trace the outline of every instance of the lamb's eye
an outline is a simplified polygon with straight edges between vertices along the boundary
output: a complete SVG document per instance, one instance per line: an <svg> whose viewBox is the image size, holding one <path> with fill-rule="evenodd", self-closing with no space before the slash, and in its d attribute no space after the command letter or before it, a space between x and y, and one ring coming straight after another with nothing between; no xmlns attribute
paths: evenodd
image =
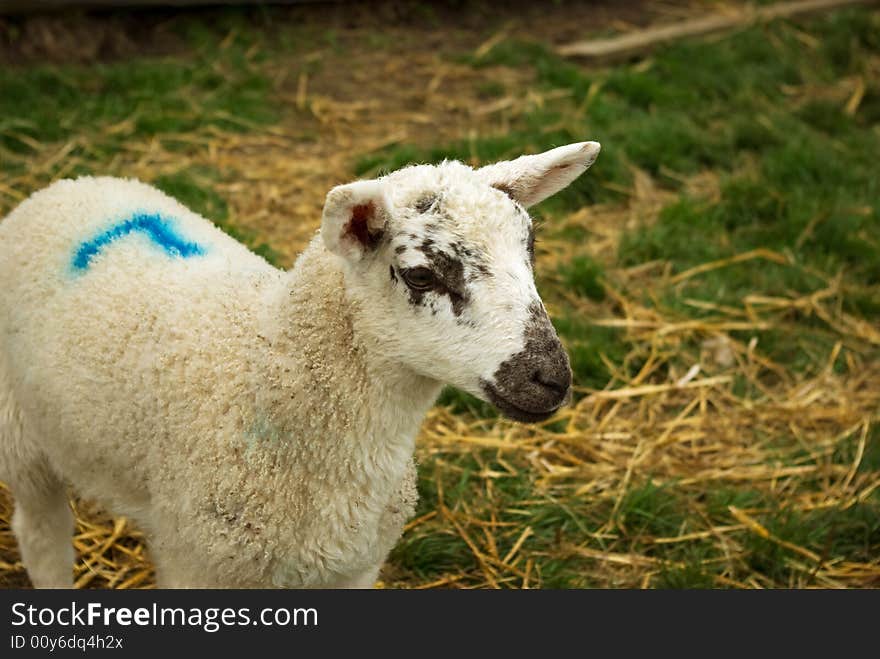
<svg viewBox="0 0 880 659"><path fill-rule="evenodd" d="M402 273L404 280L409 287L415 290L426 290L432 288L435 282L434 273L429 269L425 267L416 267L404 270Z"/></svg>

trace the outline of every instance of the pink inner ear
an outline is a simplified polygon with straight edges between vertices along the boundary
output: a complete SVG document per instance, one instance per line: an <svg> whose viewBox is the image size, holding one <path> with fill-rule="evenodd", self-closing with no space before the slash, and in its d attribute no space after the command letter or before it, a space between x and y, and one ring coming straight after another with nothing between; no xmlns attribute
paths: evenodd
<svg viewBox="0 0 880 659"><path fill-rule="evenodd" d="M355 240L364 248L372 248L378 243L382 233L381 231L370 231L369 222L375 215L375 204L371 201L368 203L357 205L352 208L352 217L345 229L345 235L352 237Z"/></svg>

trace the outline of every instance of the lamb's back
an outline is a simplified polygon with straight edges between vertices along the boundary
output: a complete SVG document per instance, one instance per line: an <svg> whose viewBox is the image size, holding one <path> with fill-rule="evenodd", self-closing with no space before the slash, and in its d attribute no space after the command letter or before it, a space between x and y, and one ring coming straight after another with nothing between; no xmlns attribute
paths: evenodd
<svg viewBox="0 0 880 659"><path fill-rule="evenodd" d="M15 286L17 280L25 280L46 290L82 282L82 277L107 271L136 277L153 268L171 277L190 269L262 269L269 268L265 261L176 200L153 187L136 180L107 177L81 177L58 181L34 194L23 202L0 223L0 280L7 286Z"/></svg>
<svg viewBox="0 0 880 659"><path fill-rule="evenodd" d="M80 487L95 491L111 488L110 473L128 473L128 488L135 496L151 451L168 450L164 438L187 437L217 421L214 401L246 390L249 374L242 346L253 340L261 290L284 275L210 223L153 187L131 180L88 177L58 182L31 196L0 223L0 344L8 386L12 386L25 418L53 462ZM179 445L175 448L184 454L188 447Z"/></svg>

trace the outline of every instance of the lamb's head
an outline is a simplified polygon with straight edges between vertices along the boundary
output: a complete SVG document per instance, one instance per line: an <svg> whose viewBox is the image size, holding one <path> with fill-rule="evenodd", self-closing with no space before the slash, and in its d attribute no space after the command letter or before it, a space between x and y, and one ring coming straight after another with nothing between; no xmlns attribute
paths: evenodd
<svg viewBox="0 0 880 659"><path fill-rule="evenodd" d="M534 283L534 226L526 209L567 186L593 163L600 149L596 142L584 142L475 169L458 162L406 167L377 180L361 181L333 188L326 199L321 232L326 247L343 260L347 292L358 307L359 324L388 358L425 377L451 384L492 403L504 414L517 420L533 422L547 418L566 402L572 381L568 358L549 319Z"/></svg>

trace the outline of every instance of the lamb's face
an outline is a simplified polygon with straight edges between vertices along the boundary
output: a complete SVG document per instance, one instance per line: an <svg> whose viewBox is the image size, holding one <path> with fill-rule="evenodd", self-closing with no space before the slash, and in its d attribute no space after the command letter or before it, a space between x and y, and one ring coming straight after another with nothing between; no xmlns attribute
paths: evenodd
<svg viewBox="0 0 880 659"><path fill-rule="evenodd" d="M591 165L600 148L594 143L582 143L476 170L456 162L405 168L376 181L364 181L337 188L328 195L322 231L326 245L347 260L346 285L362 309L363 324L390 358L423 375L456 386L494 404L503 414L520 421L539 421L551 415L568 399L571 382L569 360L550 322L534 283L534 227L526 208L562 188Z"/></svg>

